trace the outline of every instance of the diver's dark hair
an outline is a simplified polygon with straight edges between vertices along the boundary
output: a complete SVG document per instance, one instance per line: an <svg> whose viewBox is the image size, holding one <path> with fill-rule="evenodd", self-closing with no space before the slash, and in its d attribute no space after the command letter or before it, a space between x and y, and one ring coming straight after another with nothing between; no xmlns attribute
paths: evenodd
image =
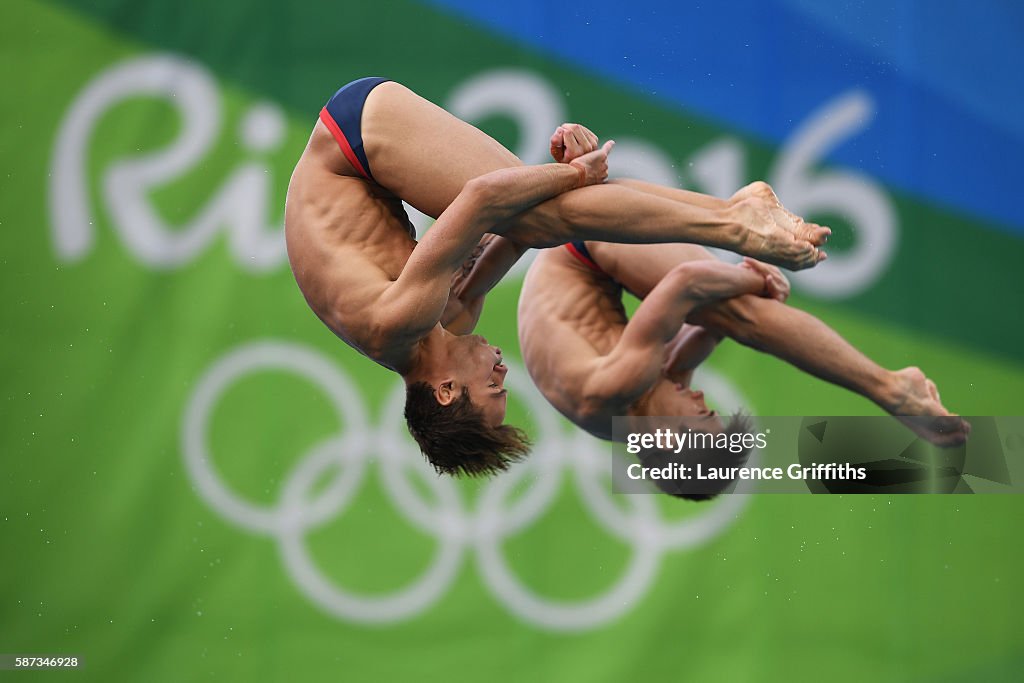
<svg viewBox="0 0 1024 683"><path fill-rule="evenodd" d="M690 435L706 434L712 445L685 449L678 453L672 451L653 449L643 451L638 455L644 467L663 467L676 462L691 468L699 463L706 471L708 467L742 467L748 460L751 448L731 449L730 444L737 443L741 439L733 439L733 434L749 434L753 422L747 415L737 414L730 419L723 433L702 432L694 429ZM726 479L714 479L706 480L654 479L658 488L669 495L695 501L704 501L712 499L727 489L734 480Z"/></svg>
<svg viewBox="0 0 1024 683"><path fill-rule="evenodd" d="M438 402L430 385L424 382L415 382L408 386L404 413L409 431L430 463L439 474L478 476L489 476L508 469L510 464L527 456L531 445L525 431L509 425L489 426L480 411L474 407L466 388L453 402L446 406Z"/></svg>

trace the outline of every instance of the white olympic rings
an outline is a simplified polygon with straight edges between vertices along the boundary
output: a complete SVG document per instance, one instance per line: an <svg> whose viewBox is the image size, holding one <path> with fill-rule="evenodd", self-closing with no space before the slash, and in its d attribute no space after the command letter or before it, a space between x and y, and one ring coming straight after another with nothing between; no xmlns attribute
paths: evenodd
<svg viewBox="0 0 1024 683"><path fill-rule="evenodd" d="M187 402L181 432L186 468L203 499L226 519L251 532L273 536L278 542L284 565L301 591L317 605L338 618L367 623L387 623L407 619L424 611L442 597L459 573L464 549L475 548L479 573L485 584L509 611L531 624L551 630L575 631L597 627L621 616L641 598L655 577L663 551L698 545L724 530L746 504L746 495L732 495L686 519L671 523L663 521L651 496L625 495L628 514L612 501L602 478L610 477L609 447L579 432L568 434L521 369L512 366L506 380L515 394L531 405L536 427L534 452L526 462L486 483L473 511L467 508L453 480L435 476L408 435L403 418L404 384L399 381L385 404L379 429L372 430L362 398L345 372L310 347L291 342L267 340L245 343L218 360L202 375ZM306 379L322 391L342 421L338 433L313 447L285 479L278 502L273 505L258 505L237 496L215 470L207 444L208 424L226 390L245 375L271 370L288 372ZM437 539L439 545L432 564L408 585L382 597L364 597L335 585L317 568L306 548L306 533L343 513L362 483L372 457L381 470L384 492L411 526ZM601 527L632 549L632 558L620 579L602 595L578 601L562 601L543 597L524 584L509 567L501 551L503 541L534 523L554 501L566 471L573 472L582 502ZM426 503L408 477L412 471L431 489L437 507ZM339 472L315 499L309 499L315 484L332 468ZM733 401L738 397L719 376L709 380ZM529 488L507 507L510 492L525 478Z"/></svg>

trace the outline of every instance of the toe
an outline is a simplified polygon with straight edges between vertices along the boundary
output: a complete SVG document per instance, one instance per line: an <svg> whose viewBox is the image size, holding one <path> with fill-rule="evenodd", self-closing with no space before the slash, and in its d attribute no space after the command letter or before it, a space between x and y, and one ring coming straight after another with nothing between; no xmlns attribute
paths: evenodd
<svg viewBox="0 0 1024 683"><path fill-rule="evenodd" d="M821 246L825 244L831 234L831 229L825 226L821 226L816 224L811 223L804 226L808 241L809 241L817 246Z"/></svg>
<svg viewBox="0 0 1024 683"><path fill-rule="evenodd" d="M794 260L794 265L787 267L794 271L804 270L813 267L817 262L817 249L813 247L809 247L806 249L802 249L798 256Z"/></svg>
<svg viewBox="0 0 1024 683"><path fill-rule="evenodd" d="M806 253L804 260L802 261L801 268L812 268L827 259L827 254L823 251L816 247L812 247L810 251Z"/></svg>
<svg viewBox="0 0 1024 683"><path fill-rule="evenodd" d="M809 253L808 257L803 266L805 268L813 268L827 258L827 255L819 249L815 247Z"/></svg>

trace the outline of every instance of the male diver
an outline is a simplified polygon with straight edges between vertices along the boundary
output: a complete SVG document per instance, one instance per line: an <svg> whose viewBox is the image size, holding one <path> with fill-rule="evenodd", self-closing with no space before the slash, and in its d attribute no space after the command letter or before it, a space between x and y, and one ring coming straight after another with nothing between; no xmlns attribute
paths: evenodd
<svg viewBox="0 0 1024 683"><path fill-rule="evenodd" d="M582 126L561 126L551 144L557 159L568 163L525 168L513 154L482 132L394 82L372 77L345 85L327 103L296 166L288 188L285 223L289 260L300 290L317 316L339 337L371 359L401 374L409 386L429 386L434 402L443 407L472 387L476 407L497 427L504 412L501 383L505 372L499 353L480 336L457 336L471 330L480 314L483 296L494 280L464 277L474 263L499 277L526 248L554 246L581 239L648 243L690 241L726 248L796 269L813 266L826 256L821 250L829 229L806 223L781 208L771 189L742 193L729 202L690 193L664 196L656 185L605 183L607 147L596 150L596 138ZM401 204L403 200L438 220L419 244Z"/></svg>
<svg viewBox="0 0 1024 683"><path fill-rule="evenodd" d="M915 366L892 372L871 361L822 321L786 304L790 285L778 269L748 258L738 265L722 263L695 245L634 245L576 242L540 253L528 272L518 303L519 342L525 366L539 390L557 410L582 429L599 438L612 439L612 416L679 416L693 418L689 426L709 432L744 431L735 418L728 425L705 403L703 393L690 385L694 371L726 336L756 350L772 354L815 376L858 393L900 419L918 435L939 446L956 446L965 440L970 425L944 408L935 385ZM621 298L627 290L642 300L633 317L627 317ZM721 458L736 458L723 451Z"/></svg>

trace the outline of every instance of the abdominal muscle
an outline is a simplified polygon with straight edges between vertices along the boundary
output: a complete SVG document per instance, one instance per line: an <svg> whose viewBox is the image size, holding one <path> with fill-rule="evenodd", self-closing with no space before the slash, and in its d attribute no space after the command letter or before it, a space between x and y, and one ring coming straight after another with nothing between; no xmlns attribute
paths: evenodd
<svg viewBox="0 0 1024 683"><path fill-rule="evenodd" d="M285 215L285 234L289 260L296 282L313 311L336 335L364 354L390 367L387 348L383 348L373 324L373 307L390 285L398 278L417 242L409 234L410 225L400 200L379 186L359 177L340 151L324 125L318 121L308 144L293 173L288 190Z"/></svg>
<svg viewBox="0 0 1024 683"><path fill-rule="evenodd" d="M520 296L518 316L520 345L524 362L534 383L549 402L573 423L600 438L610 438L610 415L595 414L584 405L583 387L588 375L600 357L611 352L621 336L627 320L621 301L621 290L615 283L590 271L576 260L564 247L541 251L529 271Z"/></svg>

